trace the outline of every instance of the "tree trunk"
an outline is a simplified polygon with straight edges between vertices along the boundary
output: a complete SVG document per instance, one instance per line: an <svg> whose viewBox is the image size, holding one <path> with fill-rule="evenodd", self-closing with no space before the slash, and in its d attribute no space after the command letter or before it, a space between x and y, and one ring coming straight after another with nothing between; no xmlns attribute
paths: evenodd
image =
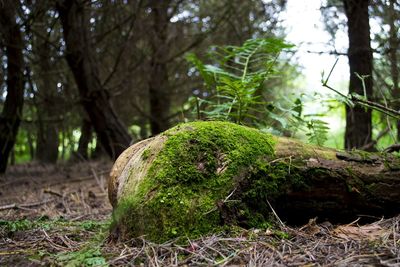
<svg viewBox="0 0 400 267"><path fill-rule="evenodd" d="M89 120L85 119L83 119L82 122L81 131L81 135L79 141L78 149L77 152L79 156L79 158L88 160L88 146L92 138L92 126Z"/></svg>
<svg viewBox="0 0 400 267"><path fill-rule="evenodd" d="M149 88L151 128L152 134L155 135L169 128L170 125L168 120L171 98L169 90L168 73L168 69L166 59L169 53L169 46L167 38L168 36L168 26L169 22L168 10L170 7L170 0L160 1L151 1L150 7L151 9L152 28L150 45L151 47L151 56L149 82Z"/></svg>
<svg viewBox="0 0 400 267"><path fill-rule="evenodd" d="M58 128L53 123L39 122L43 126L39 126L37 140L36 158L43 163L48 163L53 164L57 162L58 156L58 149L59 143Z"/></svg>
<svg viewBox="0 0 400 267"><path fill-rule="evenodd" d="M372 74L372 51L370 43L370 32L368 6L369 0L343 0L347 19L349 43L348 55L350 70L350 75L349 94L355 93L364 96L371 101L373 91ZM360 148L372 142L372 127L371 110L357 105L353 108L346 106L346 116L345 145L345 149ZM362 81L357 75L364 76L364 86Z"/></svg>
<svg viewBox="0 0 400 267"><path fill-rule="evenodd" d="M98 137L96 137L96 145L93 150L92 148L91 155L91 159L100 159L106 156L105 150L104 149L99 141Z"/></svg>
<svg viewBox="0 0 400 267"><path fill-rule="evenodd" d="M21 119L24 99L24 87L23 74L24 66L22 50L23 48L23 42L20 27L16 22L16 10L15 1L9 0L2 1L2 6L0 9L0 29L2 45L5 47L7 60L7 94L3 109L0 118L0 173L4 173L6 171L9 155L14 145Z"/></svg>
<svg viewBox="0 0 400 267"><path fill-rule="evenodd" d="M53 52L47 32L46 13L39 15L36 20L35 29L38 32L43 36L47 36L47 39L39 38L35 38L33 41L34 54L37 55L37 71L33 71L36 78L37 91L34 96L38 99L37 112L38 116L37 142L36 157L40 162L47 163L56 163L58 158L59 134L57 124L51 120L60 114L56 99L57 93L57 80L54 74L54 68L50 58Z"/></svg>
<svg viewBox="0 0 400 267"><path fill-rule="evenodd" d="M232 224L248 227L259 227L271 223L272 211L276 212L280 219L290 224L302 224L315 217L333 222L349 222L362 215L379 217L400 214L400 158L388 154L370 153L359 151L345 152L304 144L297 140L281 137L274 137L254 129L223 122L195 122L175 127L165 133L138 143L126 150L116 162L111 173L109 183L109 197L114 209L115 232L123 239L145 234L151 239L162 241L174 237L174 232L190 236L194 233L205 233L221 225Z"/></svg>
<svg viewBox="0 0 400 267"><path fill-rule="evenodd" d="M67 0L58 2L57 7L59 12L62 24L64 37L66 45L66 58L74 77L78 87L84 109L86 110L99 139L109 156L116 158L123 150L129 146L131 139L127 130L123 125L117 116L109 100L109 95L101 83L97 64L94 54L94 49L91 43L89 25L89 17L86 11L91 6L86 6L90 2L75 0Z"/></svg>
<svg viewBox="0 0 400 267"><path fill-rule="evenodd" d="M394 107L395 110L400 110L400 96L399 79L400 81L399 73L399 69L397 53L399 52L399 38L397 37L398 33L399 27L396 27L396 18L397 12L394 5L395 5L396 0L390 0L389 5L389 24L390 28L389 33L389 57L391 72L391 78L393 83L393 87L392 98L396 100ZM400 119L397 122L397 142L400 142Z"/></svg>

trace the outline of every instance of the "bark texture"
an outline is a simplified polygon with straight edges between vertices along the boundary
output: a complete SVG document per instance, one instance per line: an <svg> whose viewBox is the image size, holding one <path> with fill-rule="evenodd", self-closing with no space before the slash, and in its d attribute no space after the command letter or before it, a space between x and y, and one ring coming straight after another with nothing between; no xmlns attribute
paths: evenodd
<svg viewBox="0 0 400 267"><path fill-rule="evenodd" d="M14 145L21 119L24 99L24 81L23 74L24 66L22 50L23 48L23 44L22 35L20 31L20 27L16 21L16 2L11 0L4 0L0 9L0 23L1 45L5 47L5 52L7 59L7 79L6 83L7 87L7 94L2 112L0 116L0 173L4 173L6 171L8 159L11 151Z"/></svg>
<svg viewBox="0 0 400 267"><path fill-rule="evenodd" d="M151 48L150 74L149 87L150 111L151 116L150 118L152 135L155 135L168 129L170 125L168 117L170 110L171 98L169 90L168 73L168 68L166 60L169 54L168 27L170 20L169 12L171 1L169 0L160 1L154 0L150 1L150 2L152 26L151 29L151 40L150 44Z"/></svg>
<svg viewBox="0 0 400 267"><path fill-rule="evenodd" d="M271 222L273 208L282 220L290 224L302 224L315 217L333 222L350 222L360 216L391 216L400 213L400 158L389 154L369 153L361 151L345 152L305 144L293 139L271 136L249 128L221 122L196 122L179 126L153 138L145 140L132 146L124 152L116 162L111 173L109 183L109 193L110 201L114 208L114 228L117 236L123 239L145 234L150 238L163 240L174 237L171 231L190 236L194 233L203 233L222 225L238 225L244 227L260 227Z"/></svg>
<svg viewBox="0 0 400 267"><path fill-rule="evenodd" d="M86 160L89 158L88 153L88 146L92 138L92 126L90 121L86 119L82 119L81 131L81 135L79 140L78 151L77 149L78 156L80 159L84 159Z"/></svg>
<svg viewBox="0 0 400 267"><path fill-rule="evenodd" d="M396 20L398 15L395 8L395 4L396 0L389 0L389 8L388 12L389 18L389 24L390 28L389 33L389 54L390 68L391 76L393 84L393 94L392 92L393 99L398 100L395 102L394 109L396 110L400 110L400 87L399 89L400 76L399 69L400 67L398 63L398 56L400 45L398 34L399 27L396 27ZM400 142L400 119L397 123L397 141Z"/></svg>
<svg viewBox="0 0 400 267"><path fill-rule="evenodd" d="M350 71L350 76L349 93L355 93L366 97L371 100L373 91L372 72L372 53L370 36L369 15L368 10L369 0L343 0L347 20L349 43L348 55ZM372 127L371 110L357 105L353 108L346 106L345 149L361 148L372 142ZM362 81L358 76L364 76L364 86Z"/></svg>
<svg viewBox="0 0 400 267"><path fill-rule="evenodd" d="M276 158L291 157L294 165L293 173L286 175L286 180L292 175L298 175L306 181L306 187L291 188L275 200L277 211L288 221L303 223L307 219L316 216L322 220L328 220L332 222L348 222L362 215L381 216L391 216L400 213L400 159L393 155L382 153L369 153L360 151L344 152L325 148L309 147L296 140L283 138L278 138L276 149Z"/></svg>
<svg viewBox="0 0 400 267"><path fill-rule="evenodd" d="M66 46L66 58L69 66L73 74L80 93L82 103L92 123L94 129L103 147L112 158L117 158L120 153L130 145L131 138L127 130L117 116L110 102L108 92L101 84L98 67L94 54L94 49L92 45L89 27L89 16L86 11L91 7L89 1L75 0L57 1L57 8L60 15Z"/></svg>
<svg viewBox="0 0 400 267"><path fill-rule="evenodd" d="M58 158L59 134L59 128L56 121L53 119L60 117L61 113L58 102L60 102L57 96L57 77L54 73L54 58L52 63L50 54L55 52L50 51L53 49L50 44L51 40L47 33L46 14L39 13L36 24L34 26L36 31L47 38L35 38L33 41L33 48L38 61L37 68L34 72L37 77L36 81L37 91L35 95L37 107L38 119L38 127L37 140L36 157L40 162L47 163L56 163Z"/></svg>

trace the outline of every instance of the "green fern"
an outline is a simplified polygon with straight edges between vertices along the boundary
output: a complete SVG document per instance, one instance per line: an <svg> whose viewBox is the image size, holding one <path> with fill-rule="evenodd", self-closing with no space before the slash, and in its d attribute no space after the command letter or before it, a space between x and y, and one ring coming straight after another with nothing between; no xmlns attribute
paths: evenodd
<svg viewBox="0 0 400 267"><path fill-rule="evenodd" d="M307 122L307 125L308 131L306 134L308 138L309 143L318 144L316 145L322 146L328 138L327 137L328 132L329 128L327 123L321 120L315 119L311 119L311 120Z"/></svg>
<svg viewBox="0 0 400 267"><path fill-rule="evenodd" d="M220 119L233 121L237 123L243 123L246 119L250 121L256 120L256 112L263 112L265 107L268 103L262 100L261 95L263 88L263 84L274 72L273 68L279 54L284 49L292 47L292 45L285 43L282 39L264 38L247 40L242 46L214 46L208 55L213 64L204 64L196 55L192 54L187 55L187 60L193 64L199 72L204 81L206 89L211 92L212 97L205 102L206 108L201 112L211 119Z"/></svg>

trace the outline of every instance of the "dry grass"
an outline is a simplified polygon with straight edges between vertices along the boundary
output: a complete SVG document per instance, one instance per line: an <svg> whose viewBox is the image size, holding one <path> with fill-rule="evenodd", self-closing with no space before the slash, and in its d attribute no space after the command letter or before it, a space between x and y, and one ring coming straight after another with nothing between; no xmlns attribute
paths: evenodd
<svg viewBox="0 0 400 267"><path fill-rule="evenodd" d="M133 266L140 263L146 266L180 266L184 265L203 266L369 266L400 266L400 254L399 225L400 217L387 220L381 220L373 224L360 227L353 225L340 226L335 228L327 223L318 225L312 223L302 228L286 228L277 234L270 231L250 230L243 230L238 233L228 233L208 236L198 240L188 240L185 246L179 245L175 242L170 242L163 244L154 244L143 239L137 239L120 245L104 247L104 251L118 256L109 260L109 264L113 266ZM288 238L282 238L283 233L288 233ZM346 231L353 234L345 234Z"/></svg>

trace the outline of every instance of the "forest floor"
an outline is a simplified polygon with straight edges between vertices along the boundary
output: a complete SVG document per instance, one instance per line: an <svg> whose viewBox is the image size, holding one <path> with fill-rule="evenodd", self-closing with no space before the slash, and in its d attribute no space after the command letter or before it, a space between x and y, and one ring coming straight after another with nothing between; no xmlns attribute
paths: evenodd
<svg viewBox="0 0 400 267"><path fill-rule="evenodd" d="M333 226L328 221L317 225L312 218L309 223L301 227L293 227L283 226L277 230L241 229L237 228L225 233L211 234L197 240L175 240L162 244L155 244L142 238L133 239L128 242L115 244L109 241L108 234L111 210L106 191L108 174L112 163L108 161L96 161L45 166L34 163L10 167L6 176L0 176L0 266L164 266L400 266L400 216L388 219L377 219L375 223L359 226L356 221L350 224Z"/></svg>

